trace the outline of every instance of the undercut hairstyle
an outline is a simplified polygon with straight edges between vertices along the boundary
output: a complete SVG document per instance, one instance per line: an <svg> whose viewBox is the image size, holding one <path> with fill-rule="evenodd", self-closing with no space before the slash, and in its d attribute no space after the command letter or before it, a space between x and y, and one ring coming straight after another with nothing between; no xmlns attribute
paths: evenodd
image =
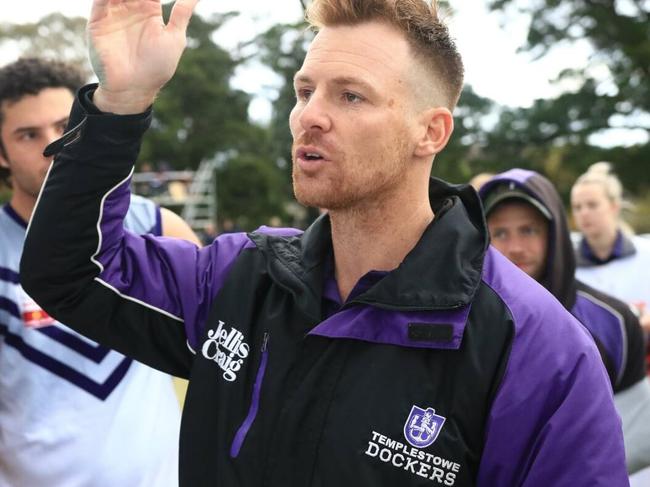
<svg viewBox="0 0 650 487"><path fill-rule="evenodd" d="M33 57L26 57L0 68L0 128L4 120L4 107L17 102L26 96L37 95L43 90L49 88L68 88L73 94L85 83L86 79L81 70L73 65L62 62ZM0 167L0 182L9 185L9 171L5 168ZM7 157L3 142L0 136L0 150L3 156Z"/></svg>
<svg viewBox="0 0 650 487"><path fill-rule="evenodd" d="M427 1L423 0L314 0L306 11L306 19L312 28L317 31L324 27L352 26L371 21L382 21L391 25L404 34L415 58L433 75L434 86L441 88L441 93L448 108L453 109L456 105L463 87L464 69L462 59L446 25L439 18L436 0Z"/></svg>

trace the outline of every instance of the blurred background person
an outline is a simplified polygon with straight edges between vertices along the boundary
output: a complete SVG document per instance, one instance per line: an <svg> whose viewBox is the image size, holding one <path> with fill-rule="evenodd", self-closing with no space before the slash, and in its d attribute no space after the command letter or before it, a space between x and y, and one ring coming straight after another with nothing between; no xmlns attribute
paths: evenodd
<svg viewBox="0 0 650 487"><path fill-rule="evenodd" d="M596 288L613 295L635 306L641 316L641 322L647 333L650 329L650 315L648 307L650 300L650 281L646 272L650 267L650 241L634 235L633 230L621 219L621 211L624 204L622 184L612 171L611 164L603 161L593 165L577 179L571 191L571 206L575 225L582 235L576 251L577 261L577 277Z"/></svg>
<svg viewBox="0 0 650 487"><path fill-rule="evenodd" d="M575 181L571 191L571 207L575 224L582 236L576 248L577 278L592 286L627 302L635 308L646 335L646 363L650 365L650 350L647 345L647 340L650 329L650 313L648 307L650 300L650 280L647 273L650 268L650 241L634 235L632 228L626 224L621 215L624 204L622 184L612 170L611 164L607 162L597 162ZM650 469L646 469L631 478L631 486L638 487L650 485ZM633 399L629 399L629 407L642 407Z"/></svg>
<svg viewBox="0 0 650 487"><path fill-rule="evenodd" d="M28 222L52 159L43 155L44 148L63 134L76 89L84 83L84 77L72 65L35 58L24 58L0 68L0 180L11 189L10 201L0 209L0 384L0 486L22 487L64 486L69 487L106 487L123 486L146 487L172 487L178 484L177 471L179 408L170 377L88 340L47 315L24 291L19 283L19 263ZM133 232L182 237L197 242L189 227L176 215L143 198L133 196L125 224Z"/></svg>
<svg viewBox="0 0 650 487"><path fill-rule="evenodd" d="M599 350L612 385L616 407L622 419L628 471L634 473L650 465L650 382L646 376L644 362L644 336L637 318L627 304L586 285L575 278L575 260L565 210L559 195L551 182L539 173L520 169L514 169L497 175L483 185L480 192L484 205L492 245L530 276L539 282L557 298L590 332Z"/></svg>
<svg viewBox="0 0 650 487"><path fill-rule="evenodd" d="M483 172L477 174L470 179L469 183L475 190L479 191L481 187L495 175L495 173L489 172Z"/></svg>

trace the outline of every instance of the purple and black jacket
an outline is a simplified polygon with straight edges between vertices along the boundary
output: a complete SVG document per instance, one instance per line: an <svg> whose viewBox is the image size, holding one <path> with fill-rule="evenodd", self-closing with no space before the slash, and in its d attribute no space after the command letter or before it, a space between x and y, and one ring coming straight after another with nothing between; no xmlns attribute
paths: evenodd
<svg viewBox="0 0 650 487"><path fill-rule="evenodd" d="M181 428L180 484L187 487L428 486L625 486L627 481L620 424L599 355L588 334L549 293L490 248L478 196L470 189L432 180L430 195L436 218L397 270L366 275L345 304L332 291L332 251L328 216L321 217L307 231L263 230L249 234L227 234L201 250L185 242L128 234L120 223L128 205L128 184L142 135L150 123L152 113L123 117L97 113L87 99L89 87L82 90L71 115L71 131L49 150L58 153L30 225L21 270L24 287L50 314L96 340L167 372L190 379Z"/></svg>

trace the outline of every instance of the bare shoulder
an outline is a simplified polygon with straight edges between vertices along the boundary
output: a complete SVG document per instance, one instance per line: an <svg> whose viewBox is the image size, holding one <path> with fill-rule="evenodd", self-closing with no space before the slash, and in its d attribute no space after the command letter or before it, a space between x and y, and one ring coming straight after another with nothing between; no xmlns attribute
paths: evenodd
<svg viewBox="0 0 650 487"><path fill-rule="evenodd" d="M195 233L187 223L178 215L172 211L161 207L160 207L162 227L162 235L167 237L180 238L191 242L201 247L201 242Z"/></svg>

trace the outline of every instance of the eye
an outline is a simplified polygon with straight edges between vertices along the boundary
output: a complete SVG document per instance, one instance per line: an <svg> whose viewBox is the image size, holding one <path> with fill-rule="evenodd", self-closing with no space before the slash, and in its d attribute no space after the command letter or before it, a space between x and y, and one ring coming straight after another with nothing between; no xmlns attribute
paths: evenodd
<svg viewBox="0 0 650 487"><path fill-rule="evenodd" d="M355 93L347 92L343 92L343 96L346 102L353 104L355 104L359 103L363 101L362 97Z"/></svg>
<svg viewBox="0 0 650 487"><path fill-rule="evenodd" d="M36 131L30 131L32 130L28 131L21 132L18 138L22 141L27 141L34 140L37 136L38 135Z"/></svg>
<svg viewBox="0 0 650 487"><path fill-rule="evenodd" d="M308 101L312 94L313 94L313 90L312 90L308 88L298 88L295 90L296 98L297 100L302 101Z"/></svg>
<svg viewBox="0 0 650 487"><path fill-rule="evenodd" d="M529 227L525 227L521 230L521 234L526 237L533 237L537 236L541 234L541 232L539 228L535 226L531 226Z"/></svg>
<svg viewBox="0 0 650 487"><path fill-rule="evenodd" d="M508 233L504 230L499 229L494 231L491 234L492 239L495 240L502 240L506 239Z"/></svg>

